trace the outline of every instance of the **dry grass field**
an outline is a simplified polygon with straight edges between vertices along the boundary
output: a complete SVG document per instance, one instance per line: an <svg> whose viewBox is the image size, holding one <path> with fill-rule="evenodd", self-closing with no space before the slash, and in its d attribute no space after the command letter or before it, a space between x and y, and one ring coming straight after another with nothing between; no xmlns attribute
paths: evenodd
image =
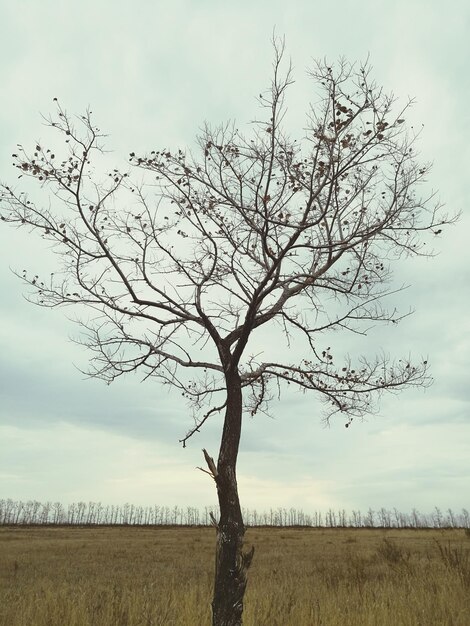
<svg viewBox="0 0 470 626"><path fill-rule="evenodd" d="M470 626L470 538L464 530L406 530L253 528L247 531L247 542L256 544L255 558L250 573L244 620L245 626ZM210 601L213 571L214 530L210 528L122 527L95 528L64 527L0 527L0 626L205 626L210 624Z"/></svg>

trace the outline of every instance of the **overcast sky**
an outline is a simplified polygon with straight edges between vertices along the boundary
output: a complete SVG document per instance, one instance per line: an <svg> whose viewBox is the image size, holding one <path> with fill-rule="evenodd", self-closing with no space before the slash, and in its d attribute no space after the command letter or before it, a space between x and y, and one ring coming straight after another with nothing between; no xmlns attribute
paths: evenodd
<svg viewBox="0 0 470 626"><path fill-rule="evenodd" d="M435 162L429 181L449 210L464 213L458 226L446 228L434 244L439 255L431 260L409 260L397 268L397 281L411 284L395 301L404 313L411 307L417 311L396 327L376 331L352 345L360 354L383 350L397 356L428 356L435 381L432 387L385 398L379 414L346 430L341 418L323 427L318 397L293 393L272 405L272 419L261 416L245 419L239 463L239 486L242 505L250 508L295 507L310 512L330 507L351 509L384 507L427 512L435 506L459 510L470 505L470 316L470 267L468 181L470 169L469 56L470 9L467 0L442 2L339 0L335 3L275 0L141 2L24 0L0 4L1 39L0 180L15 183L17 175L9 158L17 143L27 146L49 135L39 116L52 111L52 99L57 96L70 112L81 113L89 104L100 127L109 134L110 157L120 166L130 151L143 152L158 148L190 146L203 123L233 119L241 129L257 115L256 96L270 84L272 30L285 37L297 81L291 91L290 133L301 136L311 92L306 70L312 58L364 60L369 54L376 80L405 102L409 96L416 97L412 120L425 125L420 145L423 160ZM87 352L69 339L78 331L61 310L43 310L24 301L25 288L9 269L47 268L54 262L42 241L2 224L0 228L0 498L62 501L93 500L111 504L123 503L203 506L216 503L214 484L195 467L202 464L201 447L217 456L221 419L215 419L183 449L178 442L192 422L181 394L132 377L109 385L84 378L77 368L86 366Z"/></svg>

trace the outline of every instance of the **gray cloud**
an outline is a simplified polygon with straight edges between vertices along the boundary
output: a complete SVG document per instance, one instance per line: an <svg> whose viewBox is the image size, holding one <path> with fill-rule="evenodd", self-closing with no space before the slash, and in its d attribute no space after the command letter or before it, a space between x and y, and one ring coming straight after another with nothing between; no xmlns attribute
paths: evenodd
<svg viewBox="0 0 470 626"><path fill-rule="evenodd" d="M377 79L401 98L417 96L411 120L418 127L424 122L421 144L423 160L435 161L428 188L437 188L451 210L466 209L469 120L464 108L468 98L466 41L470 11L464 0L449 7L438 2L382 3L367 1L317 5L304 1L289 5L282 1L236 4L183 1L162 7L143 1L137 7L122 3L84 1L73 8L49 0L20 11L11 3L0 8L5 29L0 60L3 90L0 114L0 180L17 180L9 158L17 141L26 144L47 135L37 111L47 112L55 96L77 114L90 104L100 126L109 133L110 160L124 161L128 152L172 145L190 145L205 119L215 122L236 118L241 128L257 115L255 96L269 84L271 28L285 35L296 73L288 122L294 135L302 136L307 101L315 98L304 71L312 57L363 59L370 53ZM246 419L240 463L240 483L246 505L344 506L349 507L386 506L430 508L435 504L457 507L468 499L469 413L468 291L470 259L468 214L459 224L431 242L440 254L435 260L404 260L396 264L396 284L409 283L410 288L390 300L404 312L413 307L417 312L397 327L375 328L367 338L338 335L325 339L340 352L373 354L381 348L398 356L429 356L436 382L430 389L384 398L379 416L346 430L340 418L327 430L320 424L321 404L314 396L286 393L272 405L273 418ZM215 454L221 421L215 417L183 453L177 444L191 422L182 399L153 383L141 384L134 377L106 387L96 381L85 381L71 363L85 367L87 355L66 338L76 331L60 312L35 309L21 298L22 287L12 277L7 266L53 271L54 260L35 239L3 227L0 231L1 324L0 329L0 456L1 496L61 499L141 500L202 504L215 500L211 485L193 475L203 445ZM272 333L257 337L261 349L272 345Z"/></svg>

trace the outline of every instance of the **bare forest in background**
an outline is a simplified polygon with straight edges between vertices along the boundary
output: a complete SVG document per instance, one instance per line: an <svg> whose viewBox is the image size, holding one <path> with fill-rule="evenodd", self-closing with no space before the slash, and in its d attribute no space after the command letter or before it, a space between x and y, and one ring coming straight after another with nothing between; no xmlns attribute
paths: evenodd
<svg viewBox="0 0 470 626"><path fill-rule="evenodd" d="M0 502L0 525L114 525L155 526L209 526L219 513L217 506L207 506L201 509L195 507L163 506L139 506L127 503L120 505L104 505L100 502L78 502L65 505L59 502L19 501L3 498ZM422 513L414 508L410 513L404 513L394 509L381 508L377 510L368 509L365 513L359 510L329 509L323 512L317 511L307 515L302 509L277 507L260 512L255 509L242 509L243 517L246 526L303 527L349 528L470 528L470 513L465 507L459 512L455 512L451 509L442 510L436 506L431 513Z"/></svg>

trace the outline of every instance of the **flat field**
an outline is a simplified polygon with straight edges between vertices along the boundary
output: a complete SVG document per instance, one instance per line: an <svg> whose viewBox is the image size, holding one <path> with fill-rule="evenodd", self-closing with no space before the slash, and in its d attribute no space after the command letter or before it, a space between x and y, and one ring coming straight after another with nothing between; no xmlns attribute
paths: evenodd
<svg viewBox="0 0 470 626"><path fill-rule="evenodd" d="M246 536L247 545L257 546L250 574L245 605L244 626L470 626L470 538L464 530L329 529L250 528ZM0 527L0 626L209 626L215 532L210 528L123 527Z"/></svg>

